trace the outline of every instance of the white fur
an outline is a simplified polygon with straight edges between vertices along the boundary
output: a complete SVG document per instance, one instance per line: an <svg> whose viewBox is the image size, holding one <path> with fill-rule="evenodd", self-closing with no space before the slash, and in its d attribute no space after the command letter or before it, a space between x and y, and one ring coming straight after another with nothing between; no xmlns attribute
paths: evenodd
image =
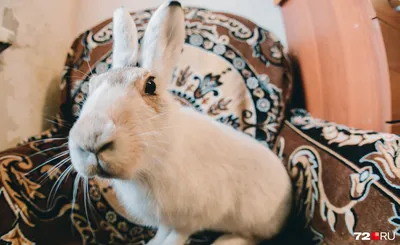
<svg viewBox="0 0 400 245"><path fill-rule="evenodd" d="M175 7L172 7L176 10L165 11L168 9L168 1L166 1L157 9L150 20L146 30L146 34L143 39L141 58L141 66L151 70L160 77L171 78L173 69L178 62L181 51L183 47L185 35L184 28L184 15L182 10Z"/></svg>
<svg viewBox="0 0 400 245"><path fill-rule="evenodd" d="M113 33L114 37L113 52L113 68L120 68L126 66L130 64L136 64L137 60L138 52L138 44L137 29L135 24L132 19L131 15L122 7L121 7L115 11L113 17Z"/></svg>
<svg viewBox="0 0 400 245"><path fill-rule="evenodd" d="M173 151L157 166L149 166L148 171L155 176L151 184L133 180L116 180L115 185L119 198L132 216L141 218L144 224L155 226L162 225L176 229L186 235L204 229L212 229L240 234L246 237L269 238L277 234L282 227L289 213L291 205L291 183L282 162L272 152L252 138L229 127L214 121L208 117L187 108L181 108L175 116L176 120L175 124L179 129L179 134L176 138ZM229 241L221 240L216 244L235 244L232 240L237 240L240 245L246 239L235 236Z"/></svg>
<svg viewBox="0 0 400 245"><path fill-rule="evenodd" d="M131 66L134 59L119 58L137 56L137 50L131 39L135 39L136 34L116 33L114 49L116 61L124 61L118 65L118 69L114 69L93 79L94 86L78 120L70 132L69 145L73 165L82 176L90 177L98 175L98 166L112 175L114 187L118 197L128 214L139 220L144 224L159 227L157 234L149 244L154 245L182 245L191 234L204 229L208 229L233 233L217 240L214 245L251 245L261 240L273 237L282 229L290 213L292 201L291 182L282 162L267 148L252 138L191 109L182 107L173 100L166 89L172 70L178 59L183 45L184 31L183 12L181 8L164 3L157 11L151 20L145 34L141 62L144 68L119 68L120 64ZM150 96L143 93L142 89L150 75L154 75L158 94ZM133 19L121 17L128 14L119 9L114 16L122 26L134 26ZM99 153L96 149L108 142L112 142L114 146ZM117 26L113 30L117 32L128 30ZM129 49L115 45L130 43ZM121 38L130 40L117 40Z"/></svg>

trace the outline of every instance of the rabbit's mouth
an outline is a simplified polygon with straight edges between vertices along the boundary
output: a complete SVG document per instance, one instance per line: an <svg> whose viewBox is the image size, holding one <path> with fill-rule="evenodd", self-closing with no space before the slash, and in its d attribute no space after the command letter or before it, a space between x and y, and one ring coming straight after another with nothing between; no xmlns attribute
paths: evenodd
<svg viewBox="0 0 400 245"><path fill-rule="evenodd" d="M105 170L104 169L99 162L97 165L97 173L98 171L97 175L100 177L110 179L108 178L113 178L113 175Z"/></svg>

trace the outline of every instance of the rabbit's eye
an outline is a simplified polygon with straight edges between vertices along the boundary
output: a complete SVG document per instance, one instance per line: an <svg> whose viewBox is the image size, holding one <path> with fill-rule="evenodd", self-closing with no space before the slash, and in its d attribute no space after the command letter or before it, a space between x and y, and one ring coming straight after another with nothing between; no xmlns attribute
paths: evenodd
<svg viewBox="0 0 400 245"><path fill-rule="evenodd" d="M154 76L153 78L152 76L148 78L145 84L145 87L144 92L149 95L155 95L156 89L156 85L154 81Z"/></svg>

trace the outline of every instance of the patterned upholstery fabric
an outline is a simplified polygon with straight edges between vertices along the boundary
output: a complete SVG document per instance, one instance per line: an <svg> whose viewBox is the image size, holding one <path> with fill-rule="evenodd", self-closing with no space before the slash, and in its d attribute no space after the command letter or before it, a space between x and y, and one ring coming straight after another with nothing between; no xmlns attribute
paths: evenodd
<svg viewBox="0 0 400 245"><path fill-rule="evenodd" d="M117 202L112 189L107 182L96 180L79 181L75 173L67 174L65 170L69 167L66 136L69 128L77 118L88 91L88 81L92 73L101 73L109 69L111 64L112 30L111 20L107 20L81 35L75 41L68 56L61 86L62 93L60 115L54 129L45 132L39 136L30 138L19 146L0 153L0 169L1 173L0 204L2 219L0 227L0 244L142 244L154 235L154 230L139 225L125 216L124 211ZM212 12L202 9L186 8L186 43L170 89L173 96L185 106L190 106L197 110L252 136L271 148L283 123L286 105L291 93L291 83L289 61L285 58L281 45L269 32L242 18L227 14ZM149 10L133 14L141 37L152 12ZM190 244L209 244L219 235L210 232L192 236Z"/></svg>
<svg viewBox="0 0 400 245"><path fill-rule="evenodd" d="M304 110L298 109L292 111L290 116L279 135L275 149L278 155L282 157L294 182L297 208L297 219L303 221L304 225L308 227L313 237L311 244L369 244L369 241L355 241L354 232L389 232L389 237L394 238L393 232L397 236L395 240L400 241L400 194L399 190L400 178L399 156L400 150L400 139L397 135L355 129L313 118ZM394 241L382 241L378 244L394 244Z"/></svg>

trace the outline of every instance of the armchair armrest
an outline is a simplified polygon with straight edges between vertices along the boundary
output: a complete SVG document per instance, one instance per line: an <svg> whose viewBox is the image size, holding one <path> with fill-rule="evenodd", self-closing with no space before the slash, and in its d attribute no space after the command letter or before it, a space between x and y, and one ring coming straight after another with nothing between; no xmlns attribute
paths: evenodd
<svg viewBox="0 0 400 245"><path fill-rule="evenodd" d="M19 146L0 152L0 208L1 212L0 231L0 241L12 244L55 244L53 237L57 239L57 244L80 244L80 238L72 234L72 228L71 223L68 223L71 209L70 199L72 192L72 183L68 178L63 182L57 192L50 193L52 188L62 172L65 168L65 165L59 168L52 168L58 163L66 163L66 142L65 135L62 135L55 140L47 139L54 130L44 132L41 137L32 138L29 142L21 143ZM79 201L76 208L79 209Z"/></svg>
<svg viewBox="0 0 400 245"><path fill-rule="evenodd" d="M0 210L1 214L0 229L0 240L14 244L46 244L50 245L57 244L63 245L96 244L137 244L147 242L154 234L154 230L139 226L130 220L126 219L124 213L116 202L114 193L108 183L92 179L85 180L74 173L69 161L69 155L67 149L67 141L68 129L57 124L56 128L44 132L40 135L28 138L17 147L0 152Z"/></svg>
<svg viewBox="0 0 400 245"><path fill-rule="evenodd" d="M275 150L283 159L294 182L298 215L310 229L314 237L315 244L325 243L330 244L358 244L356 232L388 232L387 237L393 239L395 235L400 236L400 139L397 135L355 129L314 118L304 110L297 109L292 111L281 132L277 139Z"/></svg>

